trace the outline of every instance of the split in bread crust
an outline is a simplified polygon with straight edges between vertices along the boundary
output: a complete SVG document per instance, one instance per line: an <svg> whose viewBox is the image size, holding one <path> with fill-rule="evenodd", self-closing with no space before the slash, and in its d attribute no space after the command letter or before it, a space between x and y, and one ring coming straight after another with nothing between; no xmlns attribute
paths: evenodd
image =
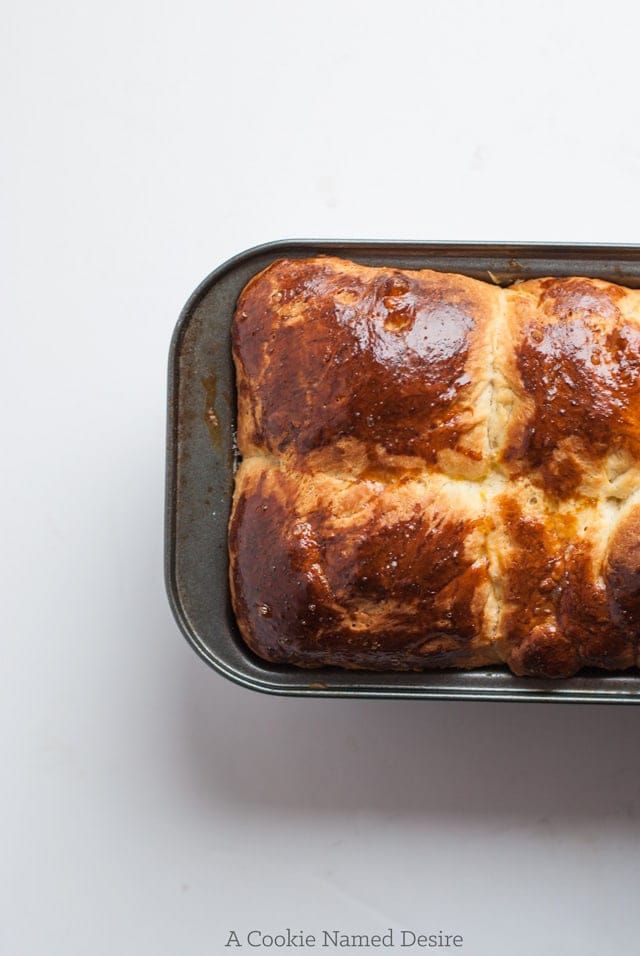
<svg viewBox="0 0 640 956"><path fill-rule="evenodd" d="M251 649L268 660L312 667L327 665L384 670L477 666L505 662L518 675L566 677L586 666L620 670L638 663L640 632L640 292L597 280L579 278L531 280L505 289L459 275L363 266L330 257L275 262L250 282L239 298L232 331L238 395L238 444L242 460L237 474L229 538L231 594L240 630Z"/></svg>

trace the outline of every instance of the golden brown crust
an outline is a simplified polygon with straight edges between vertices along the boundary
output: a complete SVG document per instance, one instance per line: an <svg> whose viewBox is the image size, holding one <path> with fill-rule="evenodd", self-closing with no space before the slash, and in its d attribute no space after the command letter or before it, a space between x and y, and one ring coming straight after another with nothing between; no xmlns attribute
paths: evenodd
<svg viewBox="0 0 640 956"><path fill-rule="evenodd" d="M268 660L310 667L328 665L386 670L475 666L505 661L517 675L566 677L585 667L621 669L637 663L640 628L640 481L640 292L585 278L533 280L504 290L469 278L433 272L366 267L332 258L277 261L250 282L239 299L232 332L238 391L238 443L243 460L237 475L229 539L232 597L240 630L253 651Z"/></svg>
<svg viewBox="0 0 640 956"><path fill-rule="evenodd" d="M588 499L573 500L570 507L555 503L527 481L517 481L495 498L494 532L490 537L490 547L498 566L495 578L499 583L501 596L496 637L501 656L516 673L534 676L559 677L568 676L587 666L614 670L632 666L635 662L635 635L611 614L611 587L602 574L606 559L610 517L605 506Z"/></svg>
<svg viewBox="0 0 640 956"><path fill-rule="evenodd" d="M640 452L640 293L600 281L574 278L536 280L519 285L507 295L509 337L498 357L515 398L502 452L502 462L510 475L528 475L554 497L617 495L616 481L623 497L638 484Z"/></svg>
<svg viewBox="0 0 640 956"><path fill-rule="evenodd" d="M234 512L231 523L231 580L238 623L250 646L267 659L313 666L328 664L375 669L404 669L485 663L497 659L486 641L486 616L490 584L484 541L486 516L478 486L472 486L474 494L463 496L454 484L438 475L426 484L418 479L387 484L374 481L351 482L321 473L294 474L256 457L243 462L238 473Z"/></svg>
<svg viewBox="0 0 640 956"><path fill-rule="evenodd" d="M636 637L636 644L640 629L640 504L632 501L623 507L608 547L604 569L604 578L607 591L611 619L622 632Z"/></svg>
<svg viewBox="0 0 640 956"><path fill-rule="evenodd" d="M278 261L255 278L241 294L232 331L240 401L238 436L241 449L258 449L308 465L310 456L316 469L364 470L398 466L419 468L438 464L444 472L476 477L486 463L486 429L491 343L491 318L498 302L499 290L471 279L430 272L405 272L394 269L376 269L328 258L315 260Z"/></svg>

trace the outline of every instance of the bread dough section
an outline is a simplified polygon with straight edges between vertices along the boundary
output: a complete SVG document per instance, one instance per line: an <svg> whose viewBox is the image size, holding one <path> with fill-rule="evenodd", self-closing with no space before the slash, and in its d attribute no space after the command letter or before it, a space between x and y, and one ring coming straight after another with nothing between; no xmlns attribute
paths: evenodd
<svg viewBox="0 0 640 956"><path fill-rule="evenodd" d="M492 576L498 590L499 612L496 633L499 654L516 674L547 677L566 677L585 667L598 667L613 670L627 668L635 663L639 613L634 609L634 628L612 609L613 576L610 568L610 544L620 533L620 520L616 508L588 499L572 500L559 505L528 480L518 480L496 495L491 508L492 520L488 551L492 562ZM617 593L624 604L623 584Z"/></svg>
<svg viewBox="0 0 640 956"><path fill-rule="evenodd" d="M239 398L238 438L245 455L259 451L290 460L294 465L358 477L381 470L418 471L428 467L459 478L480 478L489 468L487 422L490 409L494 315L502 306L499 289L469 278L426 271L414 272L374 268L330 259L278 261L252 280L239 299L233 331Z"/></svg>
<svg viewBox="0 0 640 956"><path fill-rule="evenodd" d="M486 549L486 511L480 487L434 475L428 481L412 480L387 483L365 480L355 482L322 473L293 473L256 456L243 462L237 476L237 488L231 524L231 587L239 625L250 646L267 660L310 666L329 664L383 670L454 666L474 666L497 661L493 638L495 622Z"/></svg>
<svg viewBox="0 0 640 956"><path fill-rule="evenodd" d="M501 380L512 393L511 404L500 437L499 463L509 476L526 475L551 496L563 501L574 496L625 500L640 482L640 293L596 280L573 278L529 281L506 291L507 315L505 334L496 352L495 364Z"/></svg>

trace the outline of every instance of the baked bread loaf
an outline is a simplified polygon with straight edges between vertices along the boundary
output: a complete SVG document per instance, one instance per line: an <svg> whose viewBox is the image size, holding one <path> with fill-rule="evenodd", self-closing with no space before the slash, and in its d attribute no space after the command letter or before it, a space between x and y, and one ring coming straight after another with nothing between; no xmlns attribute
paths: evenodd
<svg viewBox="0 0 640 956"><path fill-rule="evenodd" d="M238 397L238 445L242 460L237 473L229 536L231 594L239 628L250 648L269 661L316 667L326 665L383 670L479 666L504 662L518 675L565 677L587 666L621 670L638 664L640 629L640 292L597 280L576 278L531 280L505 289L459 275L369 267L325 257L277 261L253 279L239 297L232 333Z"/></svg>

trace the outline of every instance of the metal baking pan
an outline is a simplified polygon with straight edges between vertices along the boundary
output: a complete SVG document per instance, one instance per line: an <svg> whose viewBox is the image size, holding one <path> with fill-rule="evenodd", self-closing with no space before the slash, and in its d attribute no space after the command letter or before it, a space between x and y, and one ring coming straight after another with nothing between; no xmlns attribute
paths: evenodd
<svg viewBox="0 0 640 956"><path fill-rule="evenodd" d="M247 649L238 632L230 602L228 583L227 528L234 478L235 389L230 343L230 326L237 298L247 281L277 258L336 255L365 264L452 271L502 284L533 277L583 275L640 288L640 246L396 242L304 241L273 242L241 253L214 270L195 291L182 311L172 341L169 361L165 561L167 589L173 612L188 641L204 660L223 675L250 689L295 696L458 699L546 702L640 703L640 675L636 669L618 675L594 670L566 680L519 679L503 668L486 668L469 671L378 673L332 669L307 670L264 662Z"/></svg>

